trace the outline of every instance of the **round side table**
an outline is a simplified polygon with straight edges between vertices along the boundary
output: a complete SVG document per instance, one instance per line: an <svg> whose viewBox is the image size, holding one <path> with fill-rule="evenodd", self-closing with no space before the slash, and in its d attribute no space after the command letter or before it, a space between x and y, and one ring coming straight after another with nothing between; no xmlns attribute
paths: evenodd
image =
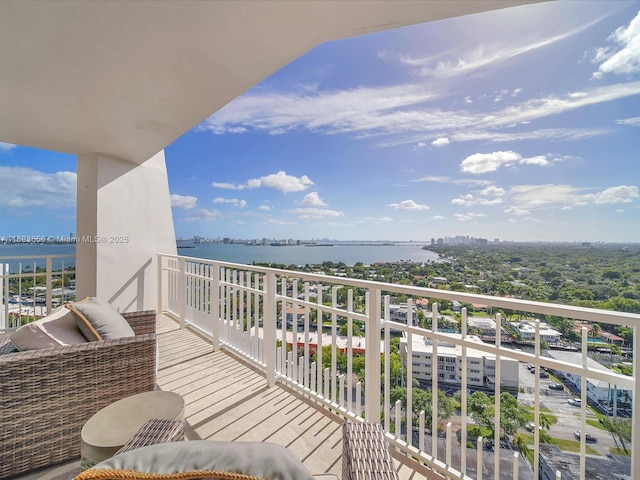
<svg viewBox="0 0 640 480"><path fill-rule="evenodd" d="M152 419L171 420L184 420L184 400L180 395L173 392L157 391L150 391L124 398L105 407L92 416L84 425L81 432L81 466L83 470L111 457L148 421Z"/></svg>

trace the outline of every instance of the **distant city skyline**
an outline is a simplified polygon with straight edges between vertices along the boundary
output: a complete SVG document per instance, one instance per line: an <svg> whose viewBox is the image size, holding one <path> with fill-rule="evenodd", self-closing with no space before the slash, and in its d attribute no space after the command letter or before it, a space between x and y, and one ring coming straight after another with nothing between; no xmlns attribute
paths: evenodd
<svg viewBox="0 0 640 480"><path fill-rule="evenodd" d="M291 238L327 238L358 241L426 241L455 232L473 237L510 241L637 242L640 229L640 113L640 1L556 1L511 8L380 32L326 43L280 69L165 148L176 237ZM0 235L65 235L75 230L76 158L72 155L0 143Z"/></svg>

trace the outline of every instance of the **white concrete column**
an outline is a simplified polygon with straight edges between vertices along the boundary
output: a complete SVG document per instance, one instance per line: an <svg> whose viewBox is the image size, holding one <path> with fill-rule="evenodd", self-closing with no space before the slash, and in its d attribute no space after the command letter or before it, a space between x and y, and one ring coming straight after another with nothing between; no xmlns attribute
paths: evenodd
<svg viewBox="0 0 640 480"><path fill-rule="evenodd" d="M79 155L78 160L77 211L76 280L78 300L88 295L94 295L108 301L121 311L131 311L155 309L157 305L157 253L177 253L164 153L162 151L140 165L99 154Z"/></svg>

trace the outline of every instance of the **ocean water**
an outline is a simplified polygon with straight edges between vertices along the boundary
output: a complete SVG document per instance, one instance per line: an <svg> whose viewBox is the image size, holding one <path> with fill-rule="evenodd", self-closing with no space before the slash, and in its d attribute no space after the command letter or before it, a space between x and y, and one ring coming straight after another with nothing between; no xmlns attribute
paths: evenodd
<svg viewBox="0 0 640 480"><path fill-rule="evenodd" d="M389 245L354 243L339 243L332 246L248 246L237 244L184 244L192 248L178 248L178 254L185 256L221 260L236 263L250 264L255 263L273 263L303 266L309 264L320 264L326 261L330 261L335 263L342 262L350 266L356 263L372 264L378 262L410 261L427 263L438 260L438 254L422 249L423 244L395 244Z"/></svg>
<svg viewBox="0 0 640 480"><path fill-rule="evenodd" d="M437 261L439 257L436 253L423 249L424 244L412 243L405 243L384 245L372 243L338 243L331 246L247 246L239 244L204 244L183 243L179 245L190 248L178 248L178 255L246 264L259 263L275 263L287 265L295 265L320 264L326 261L342 262L349 266L359 262L366 264L378 262L410 261L426 263ZM0 244L0 263L10 263L12 271L17 260L5 260L1 257L15 256L23 258L27 256L58 255L75 254L75 245L52 245L42 244L28 245L22 244L8 245ZM74 259L54 259L54 269L63 260L65 265L75 265ZM34 260L24 260L23 265L33 266ZM43 267L45 262L39 261L36 266Z"/></svg>

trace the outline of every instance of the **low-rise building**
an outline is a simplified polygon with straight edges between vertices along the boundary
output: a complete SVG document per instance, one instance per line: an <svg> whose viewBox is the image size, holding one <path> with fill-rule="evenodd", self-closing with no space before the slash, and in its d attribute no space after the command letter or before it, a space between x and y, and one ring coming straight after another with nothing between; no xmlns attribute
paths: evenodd
<svg viewBox="0 0 640 480"><path fill-rule="evenodd" d="M467 363L466 368L467 385L471 386L490 387L494 385L496 380L496 361L495 356L482 351L467 347L466 352ZM437 341L437 369L438 381L447 384L460 385L462 378L462 346L444 341ZM412 349L411 358L413 377L420 381L431 381L433 372L433 340L415 335L412 338ZM519 364L518 360L500 357L500 385L505 388L512 389L518 389L519 383ZM400 352L405 368L408 355L407 340L406 336L400 339ZM465 338L472 342L483 343L479 337L471 335ZM461 338L461 334L447 333L452 338Z"/></svg>
<svg viewBox="0 0 640 480"><path fill-rule="evenodd" d="M467 325L469 329L474 329L478 335L495 336L496 330L496 323L493 319L489 318L481 317L467 317Z"/></svg>
<svg viewBox="0 0 640 480"><path fill-rule="evenodd" d="M539 326L541 339L549 343L555 343L560 341L562 337L561 333L551 327L546 323L540 322ZM522 321L517 327L518 332L523 340L534 341L535 339L535 323L528 321Z"/></svg>
<svg viewBox="0 0 640 480"><path fill-rule="evenodd" d="M630 406L632 402L632 391L623 389L618 386L605 381L592 379L587 378L587 398L591 401L612 406L615 405L626 405ZM551 350L547 353L554 359L573 364L582 364L582 354L578 352L574 352L558 350ZM581 386L581 376L566 372L555 372L561 374L568 381L577 387ZM588 369L610 371L608 368L590 357L587 357L587 365Z"/></svg>

